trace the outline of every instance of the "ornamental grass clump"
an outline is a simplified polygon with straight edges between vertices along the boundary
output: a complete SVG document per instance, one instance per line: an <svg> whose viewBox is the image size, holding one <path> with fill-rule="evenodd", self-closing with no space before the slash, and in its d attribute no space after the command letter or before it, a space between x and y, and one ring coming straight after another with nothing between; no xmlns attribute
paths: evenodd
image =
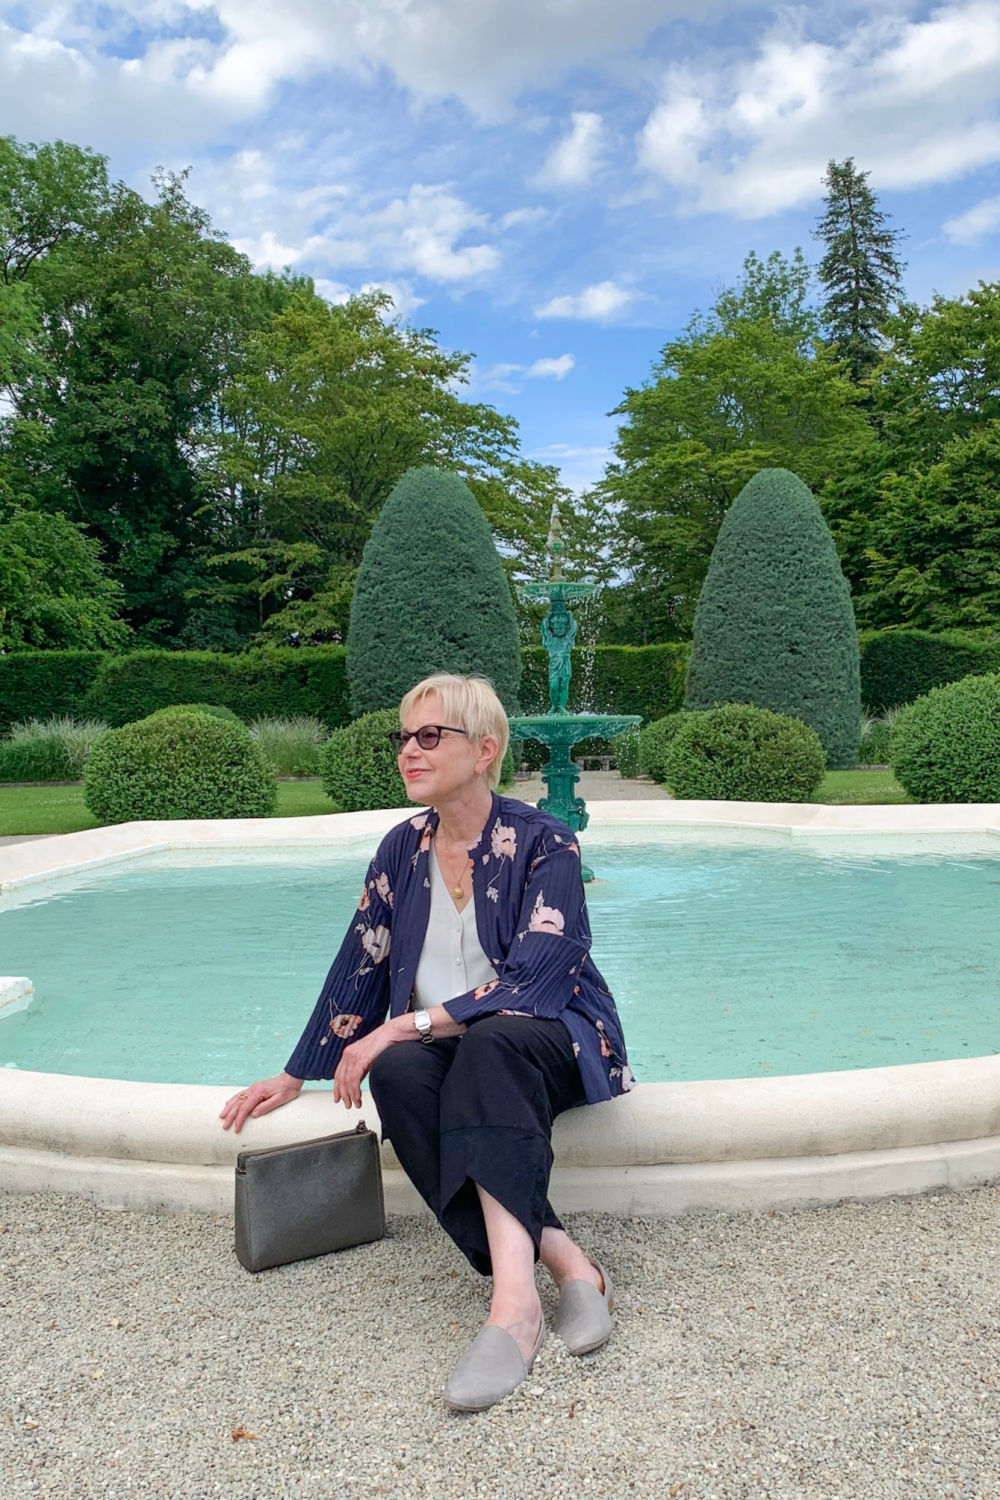
<svg viewBox="0 0 1000 1500"><path fill-rule="evenodd" d="M890 762L897 780L915 801L923 803L1000 803L1000 674L975 675L932 690L901 711L890 741Z"/></svg>
<svg viewBox="0 0 1000 1500"><path fill-rule="evenodd" d="M296 715L286 718L256 718L249 726L249 731L276 775L284 777L309 777L320 775L320 753L328 738L329 731L318 719L307 715Z"/></svg>
<svg viewBox="0 0 1000 1500"><path fill-rule="evenodd" d="M665 781L676 798L689 799L791 802L806 802L818 788L826 769L822 746L816 731L799 720L746 704L730 704L686 715L668 745L665 756Z"/></svg>
<svg viewBox="0 0 1000 1500"><path fill-rule="evenodd" d="M109 733L109 725L95 719L78 720L68 716L53 716L45 720L33 719L12 725L8 736L0 742L0 782L16 782L75 781L80 779L92 750Z"/></svg>
<svg viewBox="0 0 1000 1500"><path fill-rule="evenodd" d="M903 711L902 707L896 707L874 716L862 715L861 736L857 760L858 766L887 766L890 762L890 744L894 727Z"/></svg>
<svg viewBox="0 0 1000 1500"><path fill-rule="evenodd" d="M272 771L245 728L196 709L172 707L109 732L93 752L87 765L84 798L88 807L104 824L146 819L183 819L261 817L273 813L277 789Z"/></svg>
<svg viewBox="0 0 1000 1500"><path fill-rule="evenodd" d="M397 764L396 754L387 738L389 733L399 729L399 715L396 709L382 709L365 715L332 732L320 753L319 761L323 787L329 797L344 811L354 811L407 806L407 798Z"/></svg>
<svg viewBox="0 0 1000 1500"><path fill-rule="evenodd" d="M632 726L612 739L609 748L620 776L627 779L637 778L641 771L639 752L639 733L636 726Z"/></svg>

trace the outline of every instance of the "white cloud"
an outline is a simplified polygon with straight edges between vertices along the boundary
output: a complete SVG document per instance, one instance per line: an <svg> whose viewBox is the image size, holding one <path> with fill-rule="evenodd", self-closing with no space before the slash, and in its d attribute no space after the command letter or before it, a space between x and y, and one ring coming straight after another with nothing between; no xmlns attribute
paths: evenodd
<svg viewBox="0 0 1000 1500"><path fill-rule="evenodd" d="M346 303L352 295L379 292L387 294L392 301L386 315L390 319L397 318L408 320L411 314L426 303L427 299L417 295L409 282L371 281L363 283L358 287L352 287L344 283L317 276L313 281L316 292L326 300L336 305Z"/></svg>
<svg viewBox="0 0 1000 1500"><path fill-rule="evenodd" d="M983 200L961 214L948 219L942 226L944 235L953 243L963 245L975 244L996 230L1000 228L1000 196L994 196Z"/></svg>
<svg viewBox="0 0 1000 1500"><path fill-rule="evenodd" d="M234 240L234 244L258 266L316 268L318 274L342 268L367 268L419 275L431 281L452 284L474 282L496 270L500 262L500 252L488 242L466 244L461 241L488 228L488 219L445 187L414 184L405 198L399 196L383 206L365 211L343 202L333 205L325 223L295 239L265 227L258 234ZM278 216L281 202L270 204L268 218ZM412 287L407 295L412 304Z"/></svg>
<svg viewBox="0 0 1000 1500"><path fill-rule="evenodd" d="M576 446L558 443L553 443L527 454L529 459L559 468L563 482L577 495L592 488L603 476L607 465L613 456L610 446Z"/></svg>
<svg viewBox="0 0 1000 1500"><path fill-rule="evenodd" d="M533 180L538 186L565 187L579 187L588 184L599 164L604 140L604 127L601 115L591 111L576 111L571 114L571 128L552 149L543 166Z"/></svg>
<svg viewBox="0 0 1000 1500"><path fill-rule="evenodd" d="M588 287L580 294L558 296L534 310L537 319L565 318L603 321L623 310L634 300L636 294L608 280Z"/></svg>
<svg viewBox="0 0 1000 1500"><path fill-rule="evenodd" d="M539 358L529 365L512 362L497 363L484 370L473 364L470 371L469 385L475 392L500 391L513 395L521 391L523 379L555 379L560 382L575 366L575 357L567 352L559 357Z"/></svg>
<svg viewBox="0 0 1000 1500"><path fill-rule="evenodd" d="M188 143L220 128L219 112L193 99L185 85L168 78L155 58L151 59L152 81L129 68L127 60L102 53L101 46L107 38L73 26L71 14L56 12L47 25L53 31L58 23L59 36L47 34L44 25L33 31L22 31L0 21L0 99L4 111L0 129L26 140L73 139L101 150L110 150L118 143Z"/></svg>
<svg viewBox="0 0 1000 1500"><path fill-rule="evenodd" d="M575 367L575 360L572 354L567 353L555 358L541 358L533 362L525 371L527 378L553 378L560 381Z"/></svg>
<svg viewBox="0 0 1000 1500"><path fill-rule="evenodd" d="M280 8L271 0L121 0L100 9L89 0L38 1L32 29L0 36L0 89L8 63L22 68L15 49L40 54L48 44L77 56L59 60L65 87L43 85L44 101L27 88L13 95L4 90L5 126L24 135L26 119L43 121L47 102L51 119L74 116L81 124L119 116L126 101L131 101L135 123L142 131L144 108L159 117L158 91L172 97L174 138L186 138L185 109L220 119L244 120L267 107L279 87L329 72L373 80L383 68L418 100L457 98L481 118L501 118L525 89L551 86L572 69L625 56L657 28L677 17L703 17L706 5L697 0L548 0L284 0ZM80 59L103 72L100 88L71 73ZM733 10L749 0L709 0L709 10Z"/></svg>
<svg viewBox="0 0 1000 1500"><path fill-rule="evenodd" d="M500 228L504 230L528 226L536 226L549 218L549 211L540 207L523 207L505 213L499 220Z"/></svg>
<svg viewBox="0 0 1000 1500"><path fill-rule="evenodd" d="M810 11L790 12L764 37L754 55L722 65L714 58L697 68L668 68L660 99L637 136L639 165L678 191L686 208L753 218L799 206L819 197L826 161L853 155L881 188L905 188L953 179L1000 159L1000 9L995 0L953 0L925 20L912 21L894 11L878 12L836 42L817 41L806 34Z"/></svg>
<svg viewBox="0 0 1000 1500"><path fill-rule="evenodd" d="M705 6L696 0L619 0L612 6L605 0L402 0L285 0L280 9L270 0L214 0L214 10L226 31L226 42L215 68L202 79L203 86L238 98L241 91L255 98L279 80L300 75L321 63L353 70L386 68L415 96L426 99L457 97L478 115L495 116L504 113L519 94L532 86L546 86L575 66L604 61L612 53L623 54L676 16L704 16ZM717 0L716 9L734 9L733 0Z"/></svg>

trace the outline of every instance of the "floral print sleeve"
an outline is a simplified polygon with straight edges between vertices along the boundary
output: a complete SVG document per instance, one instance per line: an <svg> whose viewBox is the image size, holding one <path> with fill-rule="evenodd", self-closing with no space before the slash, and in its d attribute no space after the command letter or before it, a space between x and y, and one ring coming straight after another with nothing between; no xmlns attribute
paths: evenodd
<svg viewBox="0 0 1000 1500"><path fill-rule="evenodd" d="M496 981L448 1001L444 1007L455 1022L467 1023L484 1015L504 1011L544 1018L558 1018L572 999L591 940L584 898L579 849L575 841L548 830L537 848L529 866L522 897L515 939Z"/></svg>
<svg viewBox="0 0 1000 1500"><path fill-rule="evenodd" d="M331 967L310 1020L285 1069L294 1078L332 1078L345 1044L368 1033L384 1021L389 1004L389 964L395 896L380 851L369 867L352 924Z"/></svg>

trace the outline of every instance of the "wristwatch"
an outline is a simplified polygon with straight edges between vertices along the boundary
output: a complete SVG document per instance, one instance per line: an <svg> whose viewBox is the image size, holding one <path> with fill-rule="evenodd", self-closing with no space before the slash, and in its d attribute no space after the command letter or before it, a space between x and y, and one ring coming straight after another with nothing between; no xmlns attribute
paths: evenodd
<svg viewBox="0 0 1000 1500"><path fill-rule="evenodd" d="M434 1042L431 1019L427 1011L423 1009L413 1011L414 1024L422 1043L426 1044Z"/></svg>

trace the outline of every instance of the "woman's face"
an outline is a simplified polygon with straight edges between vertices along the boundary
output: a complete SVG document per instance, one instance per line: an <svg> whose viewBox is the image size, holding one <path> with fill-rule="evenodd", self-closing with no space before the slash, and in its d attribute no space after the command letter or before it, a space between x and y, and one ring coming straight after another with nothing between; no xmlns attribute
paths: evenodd
<svg viewBox="0 0 1000 1500"><path fill-rule="evenodd" d="M409 799L422 804L440 806L465 795L476 786L495 755L497 743L491 735L477 741L466 735L445 730L435 748L423 750L415 738L409 739L399 752L398 764ZM414 735L420 728L431 725L454 725L454 720L447 717L436 694L428 694L412 709L402 728Z"/></svg>

